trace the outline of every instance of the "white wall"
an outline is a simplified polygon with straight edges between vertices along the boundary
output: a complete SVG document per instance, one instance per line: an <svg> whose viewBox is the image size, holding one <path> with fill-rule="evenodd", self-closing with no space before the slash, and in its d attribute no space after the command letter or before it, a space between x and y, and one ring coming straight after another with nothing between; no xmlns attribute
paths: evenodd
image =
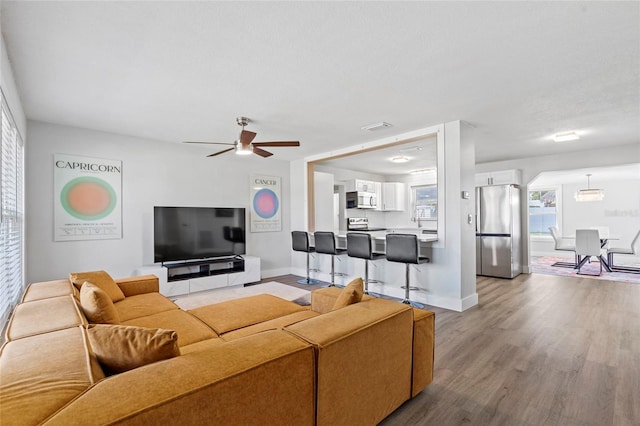
<svg viewBox="0 0 640 426"><path fill-rule="evenodd" d="M5 97L14 120L24 142L25 141L27 129L26 119L14 79L11 65L7 53L5 43L3 37L0 37L1 41L0 46L0 86Z"/></svg>
<svg viewBox="0 0 640 426"><path fill-rule="evenodd" d="M314 188L315 226L317 230L326 231L334 231L334 217L334 178L333 174L314 171Z"/></svg>
<svg viewBox="0 0 640 426"><path fill-rule="evenodd" d="M286 274L290 272L290 207L288 163L273 158L265 159L257 156L238 157L230 153L223 157L205 158L210 150L195 146L147 140L138 138L39 122L28 121L29 149L26 156L26 206L27 226L26 275L29 282L62 278L74 271L104 269L115 277L129 276L139 266L153 264L153 206L213 206L250 207L250 174L262 174L282 177L282 232L251 233L247 227L247 254L261 257L262 277ZM53 242L53 157L55 153L61 153L112 159L121 159L123 163L123 238L112 240Z"/></svg>
<svg viewBox="0 0 640 426"><path fill-rule="evenodd" d="M579 184L568 184L560 185L561 191L561 221L560 226L562 235L571 236L575 234L575 230L598 226L607 226L611 235L620 238L610 242L610 246L621 247L630 247L631 242L640 228L640 176L634 180L607 180L590 185L604 190L605 196L602 201L590 202L577 202L573 196L577 190L586 188L586 182ZM566 257L573 257L573 253L563 252L555 252L553 240L549 237L546 241L538 239L531 242L530 249L532 256L552 255ZM640 255L635 261L640 262Z"/></svg>
<svg viewBox="0 0 640 426"><path fill-rule="evenodd" d="M514 160L475 164L476 172L486 172L513 169L520 169L522 173L522 199L526 201L526 186L541 173L547 171L568 170L592 167L602 167L627 164L638 161L640 157L640 140L638 144L604 148L598 150L578 151L550 156L533 157ZM530 249L527 237L523 239L523 261L525 268L525 272L529 272L530 262ZM527 202L522 203L521 217L523 226L523 235L528 235Z"/></svg>

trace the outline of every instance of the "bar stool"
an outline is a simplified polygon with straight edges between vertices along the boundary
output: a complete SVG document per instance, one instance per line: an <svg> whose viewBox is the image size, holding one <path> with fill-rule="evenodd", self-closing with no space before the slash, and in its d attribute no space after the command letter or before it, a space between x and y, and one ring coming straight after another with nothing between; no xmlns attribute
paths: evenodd
<svg viewBox="0 0 640 426"><path fill-rule="evenodd" d="M410 287L410 264L416 264L429 263L430 259L426 257L419 257L419 247L417 235L413 234L386 234L386 257L388 261L406 264L406 273L405 286L400 287L405 289L405 296L402 303L411 305L420 308L424 307L421 303L413 302L409 299L410 294L410 290L419 290L419 287Z"/></svg>
<svg viewBox="0 0 640 426"><path fill-rule="evenodd" d="M306 279L303 279L296 281L300 284L316 284L320 281L310 278L310 271L311 271L309 262L310 257L310 253L315 252L315 249L309 245L309 236L307 232L301 231L292 231L292 247L294 251L306 252Z"/></svg>
<svg viewBox="0 0 640 426"><path fill-rule="evenodd" d="M383 254L374 253L372 249L372 239L370 234L354 232L349 232L347 235L347 255L350 257L365 259L364 293L369 295L368 286L368 282L376 283L383 282L379 280L369 280L368 275L369 260L373 261L385 257L385 255Z"/></svg>
<svg viewBox="0 0 640 426"><path fill-rule="evenodd" d="M348 250L342 249L336 249L336 242L334 232L319 231L314 233L315 247L315 252L322 254L327 254L331 255L331 283L329 287L335 287L335 275L344 276L344 273L335 273L335 256L343 254Z"/></svg>

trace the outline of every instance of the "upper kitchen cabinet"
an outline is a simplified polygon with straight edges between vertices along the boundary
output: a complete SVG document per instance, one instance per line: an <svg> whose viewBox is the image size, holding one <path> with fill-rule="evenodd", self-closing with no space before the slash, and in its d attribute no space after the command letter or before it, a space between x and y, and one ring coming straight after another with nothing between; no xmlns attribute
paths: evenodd
<svg viewBox="0 0 640 426"><path fill-rule="evenodd" d="M400 182L383 182L381 185L381 195L380 210L385 211L406 211L406 193L405 184Z"/></svg>
<svg viewBox="0 0 640 426"><path fill-rule="evenodd" d="M513 184L514 185L521 185L521 171L514 169L512 170L507 170L491 172L481 173L477 173L475 176L475 186L478 187L484 186L503 185Z"/></svg>
<svg viewBox="0 0 640 426"><path fill-rule="evenodd" d="M376 182L367 180L358 179L354 179L347 182L346 191L355 191L362 192L375 193L376 189Z"/></svg>

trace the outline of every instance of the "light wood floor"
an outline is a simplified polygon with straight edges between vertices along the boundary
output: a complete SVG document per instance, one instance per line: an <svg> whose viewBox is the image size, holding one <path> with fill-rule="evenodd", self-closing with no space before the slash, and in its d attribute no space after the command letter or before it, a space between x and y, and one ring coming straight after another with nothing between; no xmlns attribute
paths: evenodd
<svg viewBox="0 0 640 426"><path fill-rule="evenodd" d="M381 425L594 425L640 425L640 285L580 278L533 274L524 274L512 280L478 277L477 284L480 304L462 313L429 307L436 315L435 380L423 392L390 415ZM269 279L313 290L317 286L300 286L294 282L300 277L290 275Z"/></svg>

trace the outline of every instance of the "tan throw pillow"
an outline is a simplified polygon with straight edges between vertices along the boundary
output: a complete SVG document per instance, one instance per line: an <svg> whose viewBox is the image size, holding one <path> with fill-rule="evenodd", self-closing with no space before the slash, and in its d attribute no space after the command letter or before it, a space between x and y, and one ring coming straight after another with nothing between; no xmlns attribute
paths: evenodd
<svg viewBox="0 0 640 426"><path fill-rule="evenodd" d="M117 325L99 325L89 325L88 333L90 344L99 362L107 374L116 374L159 361L171 358L180 355L177 333L173 330Z"/></svg>
<svg viewBox="0 0 640 426"><path fill-rule="evenodd" d="M356 278L350 282L347 286L343 288L341 292L333 306L332 310L336 310L361 301L364 293L364 287L362 278Z"/></svg>
<svg viewBox="0 0 640 426"><path fill-rule="evenodd" d="M70 273L69 278L72 283L79 289L80 289L84 282L88 281L99 287L106 292L114 303L125 299L125 295L113 279L107 272L101 270L99 271L82 272L74 273Z"/></svg>
<svg viewBox="0 0 640 426"><path fill-rule="evenodd" d="M84 313L88 320L92 323L119 324L120 320L119 315L110 297L103 290L89 282L85 282L81 287L80 292L80 304Z"/></svg>

